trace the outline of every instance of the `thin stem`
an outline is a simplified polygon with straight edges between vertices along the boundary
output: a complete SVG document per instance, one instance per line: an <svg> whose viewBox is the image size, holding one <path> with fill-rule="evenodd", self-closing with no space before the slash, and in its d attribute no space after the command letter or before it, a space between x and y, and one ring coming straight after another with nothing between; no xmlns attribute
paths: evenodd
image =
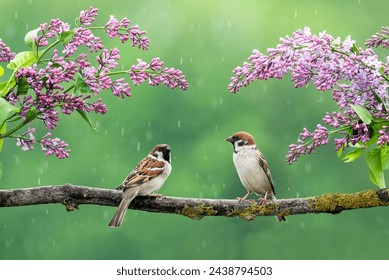
<svg viewBox="0 0 389 280"><path fill-rule="evenodd" d="M37 62L36 60L36 64L39 64L41 61L43 57L47 52L53 48L59 43L62 41L60 40L58 40L56 41L50 45L45 49L42 52L38 57Z"/></svg>
<svg viewBox="0 0 389 280"><path fill-rule="evenodd" d="M24 121L18 125L7 132L3 134L0 135L0 139L3 138L9 137L11 135L15 132L20 129L28 123Z"/></svg>

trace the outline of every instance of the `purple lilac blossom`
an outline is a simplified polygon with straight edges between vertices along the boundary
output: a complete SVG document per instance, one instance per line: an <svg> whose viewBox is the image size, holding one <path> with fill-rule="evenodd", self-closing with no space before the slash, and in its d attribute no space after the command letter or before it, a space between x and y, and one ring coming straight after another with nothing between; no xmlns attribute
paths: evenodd
<svg viewBox="0 0 389 280"><path fill-rule="evenodd" d="M33 135L35 131L35 128L28 128L27 132L23 134L18 138L17 139L16 145L21 147L23 151L32 150L34 149L34 146L33 146L36 142L35 136Z"/></svg>
<svg viewBox="0 0 389 280"><path fill-rule="evenodd" d="M59 113L68 115L76 111L88 113L105 114L108 110L101 98L93 101L93 96L104 90L111 90L114 95L121 98L131 97L130 87L124 78L111 79L112 75L121 74L128 72L135 86L148 79L150 85L164 84L171 88L179 87L185 91L188 87L188 83L180 70L166 67L162 68L164 64L159 58L155 58L148 64L140 60L129 70L115 72L120 58L120 53L118 49L106 49L100 37L95 36L92 31L99 29L105 30L110 38L118 37L122 43L129 41L140 49L147 50L149 46L149 40L137 25L130 26L131 21L124 17L120 22L113 15L104 27L91 27L98 14L98 9L91 7L87 10L80 11L80 15L76 20L77 27L71 30L69 24L53 18L49 23L41 23L39 32L35 35L34 40L38 51L44 49L41 53L45 54L46 58L39 57L33 65L19 68L15 76L16 83L28 84L28 94L20 94L16 89L12 89L3 97L11 104L20 108L19 116L26 122L29 111L36 113L29 121L36 119L41 120L49 131L58 125ZM57 138L51 138L51 132L40 139L35 139L34 135L35 129L31 128L26 133L19 136L11 135L18 139L16 144L24 150L32 150L34 143L39 142L46 155L55 155L59 158L68 158L70 150L66 149L68 144ZM0 39L0 62L8 62L16 56ZM96 66L92 65L89 55L81 50L82 45L91 53L99 53L96 57ZM61 54L55 46L59 43L63 43L63 50Z"/></svg>
<svg viewBox="0 0 389 280"><path fill-rule="evenodd" d="M379 145L383 146L389 143L389 126L382 126L382 129L378 131L379 135L377 143L377 145Z"/></svg>
<svg viewBox="0 0 389 280"><path fill-rule="evenodd" d="M138 25L130 26L131 21L126 18L124 18L119 22L115 17L111 15L110 19L105 26L105 29L109 37L112 38L118 37L122 43L123 43L131 39L132 43L132 46L138 46L140 49L147 50L149 46L149 39L142 36L147 32L140 31Z"/></svg>
<svg viewBox="0 0 389 280"><path fill-rule="evenodd" d="M0 41L0 62L8 62L12 60L15 56L15 53L12 53L9 47L4 43L3 42L1 38Z"/></svg>
<svg viewBox="0 0 389 280"><path fill-rule="evenodd" d="M83 10L80 12L79 21L79 25L82 26L89 27L95 20L95 19L98 15L98 9L93 7L91 7L87 10Z"/></svg>
<svg viewBox="0 0 389 280"><path fill-rule="evenodd" d="M138 85L147 80L148 80L150 85L154 86L159 85L161 82L172 89L177 87L185 91L189 86L182 71L171 68L166 67L162 69L164 63L158 57L153 59L149 64L138 58L138 64L132 66L129 72L130 78L134 84L134 85Z"/></svg>
<svg viewBox="0 0 389 280"><path fill-rule="evenodd" d="M255 80L266 80L272 78L282 79L287 73L291 73L291 78L296 88L306 86L311 80L319 91L325 91L332 90L332 96L341 112L326 113L323 121L330 127L338 128L335 132L346 135L335 140L337 150L349 144L361 143L362 147L371 137L368 125L362 122L357 114L350 105L358 105L367 109L373 118L389 120L389 116L386 110L389 106L389 98L388 94L389 82L388 76L389 70L389 56L386 63L382 63L371 48L365 50L355 47L354 42L349 35L343 42L338 38L334 39L331 35L324 32L317 35L311 34L308 27L293 33L292 37L288 36L280 39L280 43L274 48L268 48L268 56L256 50L241 67L236 67L233 71L234 75L228 88L231 92L235 93ZM330 133L319 124L317 129L311 134L305 128L297 144L292 144L286 159L289 163L296 161L301 154L313 153L318 146L327 144ZM369 47L375 47L379 46L388 47L389 27L382 27L382 34L378 33L365 43ZM386 143L387 130L383 128L380 132L380 143Z"/></svg>
<svg viewBox="0 0 389 280"><path fill-rule="evenodd" d="M51 134L49 131L40 141L39 141L41 145L42 150L47 156L54 155L58 158L60 159L67 158L69 157L70 149L66 149L68 146L68 144L58 138L50 138Z"/></svg>
<svg viewBox="0 0 389 280"><path fill-rule="evenodd" d="M377 47L381 45L382 45L383 48L389 48L389 26L384 26L386 27L382 27L381 32L383 33L378 33L378 32L369 39L366 41L365 45L368 47Z"/></svg>

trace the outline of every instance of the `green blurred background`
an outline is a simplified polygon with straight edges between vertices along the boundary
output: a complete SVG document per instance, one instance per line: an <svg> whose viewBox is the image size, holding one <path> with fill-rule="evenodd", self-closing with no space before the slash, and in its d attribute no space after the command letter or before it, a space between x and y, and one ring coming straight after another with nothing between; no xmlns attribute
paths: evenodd
<svg viewBox="0 0 389 280"><path fill-rule="evenodd" d="M330 92L318 93L312 85L296 90L288 79L281 80L259 81L233 95L227 90L233 68L243 63L255 48L263 52L277 44L280 37L308 25L315 34L324 30L334 36L343 38L350 34L359 45L388 22L388 1L345 1L257 1L196 0L186 1L53 1L34 0L24 1L3 0L1 4L0 36L16 53L25 49L23 39L26 32L55 17L73 24L80 11L92 5L100 9L97 24L104 25L111 14L118 18L127 17L146 31L151 43L150 51L141 51L102 35L107 47L120 47L123 67L128 68L139 58L147 61L158 55L168 66L182 69L190 85L189 91L171 90L163 86L151 87L144 85L133 87L131 99L119 100L108 91L101 95L110 110L105 116L90 116L99 130L95 133L77 116L62 116L58 127L53 134L68 142L72 151L70 159L47 158L41 151L23 152L12 139L7 139L0 155L3 171L0 188L19 188L68 183L105 188L115 188L143 157L158 143L169 143L173 151L173 172L161 190L164 195L207 198L234 198L245 194L232 163L232 147L224 139L236 131L245 130L251 132L268 160L276 186L277 198L307 197L332 192L350 193L376 187L370 183L364 159L348 165L337 159L333 143L318 150L316 155L303 157L290 167L284 160L289 144L294 143L303 127L313 130L326 112L335 109ZM345 212L339 215L302 215L288 217L288 223L279 223L272 217L260 217L250 223L239 218L209 217L196 221L175 215L128 211L124 224L118 229L106 228L115 208L81 205L80 210L68 213L61 204L0 209L0 259L385 259L389 258L389 236L388 207ZM46 132L40 127L39 136Z"/></svg>

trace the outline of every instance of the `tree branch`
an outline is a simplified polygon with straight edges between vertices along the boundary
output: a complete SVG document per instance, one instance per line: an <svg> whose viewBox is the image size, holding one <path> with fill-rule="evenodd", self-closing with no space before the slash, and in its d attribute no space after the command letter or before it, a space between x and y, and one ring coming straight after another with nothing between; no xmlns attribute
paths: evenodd
<svg viewBox="0 0 389 280"><path fill-rule="evenodd" d="M252 220L257 216L269 216L276 215L285 216L312 213L326 213L337 214L345 210L385 206L389 206L389 189L381 189L377 190L369 190L351 194L339 194L333 193L312 197L304 198L282 199L261 204L251 200L240 202L236 200L228 199L217 199L166 197L136 197L128 208L132 209L151 212L178 214L197 220L205 216L228 216L226 217L238 216L246 220ZM0 207L10 207L58 203L65 205L67 211L71 211L78 208L80 204L91 204L105 206L118 206L122 193L115 190L87 187L67 184L63 185L46 186L20 189L0 190Z"/></svg>

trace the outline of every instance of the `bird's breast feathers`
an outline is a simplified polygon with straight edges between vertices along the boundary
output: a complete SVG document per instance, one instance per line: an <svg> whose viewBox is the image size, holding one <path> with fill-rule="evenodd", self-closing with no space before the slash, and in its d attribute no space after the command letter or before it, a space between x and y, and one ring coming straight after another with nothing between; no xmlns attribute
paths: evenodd
<svg viewBox="0 0 389 280"><path fill-rule="evenodd" d="M261 167L259 163L260 153L255 149L245 149L233 154L233 161L240 179L245 188L249 191L259 194L263 195L267 192L271 192L271 185L267 176L265 172Z"/></svg>

